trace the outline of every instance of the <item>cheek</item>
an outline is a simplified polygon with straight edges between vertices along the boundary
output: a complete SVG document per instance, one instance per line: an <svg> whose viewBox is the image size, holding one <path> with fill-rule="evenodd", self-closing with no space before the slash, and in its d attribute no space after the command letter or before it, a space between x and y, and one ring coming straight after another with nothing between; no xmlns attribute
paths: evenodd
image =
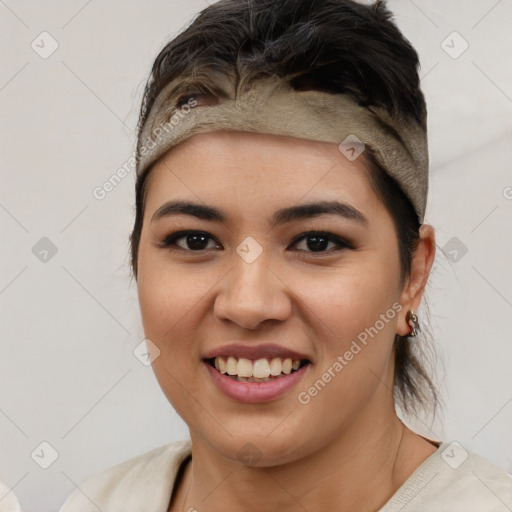
<svg viewBox="0 0 512 512"><path fill-rule="evenodd" d="M164 370L175 375L181 366L189 367L191 355L191 348L182 334L183 326L186 322L187 314L197 300L194 281L187 278L186 274L178 272L165 261L165 251L155 251L142 246L139 255L138 298L145 337L151 340L160 349L160 356L153 361L153 368L160 382L162 377L167 380L171 379Z"/></svg>
<svg viewBox="0 0 512 512"><path fill-rule="evenodd" d="M374 324L379 318L381 314L385 314L399 298L397 286L398 275L391 269L380 268L376 269L373 264L357 266L352 265L323 276L315 275L307 276L301 275L295 286L296 290L301 290L301 300L307 307L311 314L311 318L322 332L329 332L329 338L334 340L338 339L342 342L355 338L358 334ZM379 329L387 333L394 330L394 324L398 320L392 308L386 318L385 326L378 324ZM334 342L330 347L337 348Z"/></svg>
<svg viewBox="0 0 512 512"><path fill-rule="evenodd" d="M170 264L168 256L164 250L155 250L142 244L139 255L138 295L142 319L146 335L152 335L158 340L162 341L168 337L172 337L173 332L179 328L179 323L208 290L207 282L202 279L192 278L186 268Z"/></svg>
<svg viewBox="0 0 512 512"><path fill-rule="evenodd" d="M188 393L184 393L183 388L195 396L201 394L201 387L196 378L197 368L201 355L201 347L197 340L201 337L204 322L209 310L209 291L222 276L218 269L204 267L202 271L188 269L184 266L170 263L165 251L156 251L141 246L139 262L138 296L145 336L159 348L161 354L153 362L153 371L164 393L179 414L188 417L190 406L187 402Z"/></svg>
<svg viewBox="0 0 512 512"><path fill-rule="evenodd" d="M168 266L159 264L156 260L147 260L139 266L141 270L138 288L139 302L145 337L151 340L160 349L160 354L152 363L153 372L163 392L172 406L185 421L191 421L203 412L199 409L195 411L195 402L189 399L190 395L199 397L200 385L195 377L199 355L197 344L194 341L194 311L200 297L196 296L201 289L204 295L205 288L178 271L170 273Z"/></svg>
<svg viewBox="0 0 512 512"><path fill-rule="evenodd" d="M316 389L301 389L310 395L313 407L323 407L340 404L349 416L367 402L381 382L385 382L391 387L386 375L390 361L400 306L396 283L397 276L393 270L370 265L363 268L347 267L346 271L340 270L327 278L302 280L303 299L314 339L319 363L314 373L306 384Z"/></svg>

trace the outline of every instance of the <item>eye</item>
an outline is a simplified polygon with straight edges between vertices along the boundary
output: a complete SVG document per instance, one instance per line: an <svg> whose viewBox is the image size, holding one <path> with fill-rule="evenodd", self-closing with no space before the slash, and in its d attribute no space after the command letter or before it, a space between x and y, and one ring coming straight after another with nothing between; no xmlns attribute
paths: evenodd
<svg viewBox="0 0 512 512"><path fill-rule="evenodd" d="M344 248L353 249L352 245L336 236L331 233L320 231L311 232L305 233L296 238L292 245L296 245L303 240L307 240L305 245L308 250L306 252L325 254L325 253L330 254ZM333 243L339 247L339 248L334 251L330 250L326 250L329 243Z"/></svg>
<svg viewBox="0 0 512 512"><path fill-rule="evenodd" d="M162 248L167 248L171 250L179 250L198 253L208 249L221 247L207 232L187 230L189 231L180 231L166 236L164 240L157 245ZM306 241L305 245L306 249L300 249L299 252L311 253L320 255L333 253L345 248L349 249L353 249L352 245L331 233L322 231L313 231L302 234L293 241L292 246L296 246L302 241ZM329 244L333 244L339 248L332 250L327 250ZM214 242L213 245L208 246L208 240Z"/></svg>
<svg viewBox="0 0 512 512"><path fill-rule="evenodd" d="M211 236L204 232L198 231L179 231L168 236L158 245L163 248L174 248L171 246L177 246L179 250L183 250L193 252L198 252L207 249L207 239L214 240ZM177 243L181 239L185 240L181 244Z"/></svg>

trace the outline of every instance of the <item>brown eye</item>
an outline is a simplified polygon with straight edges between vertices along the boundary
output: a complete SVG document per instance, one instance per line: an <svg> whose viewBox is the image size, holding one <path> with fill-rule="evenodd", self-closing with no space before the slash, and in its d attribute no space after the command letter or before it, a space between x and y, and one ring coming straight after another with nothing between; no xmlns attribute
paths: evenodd
<svg viewBox="0 0 512 512"><path fill-rule="evenodd" d="M297 245L301 240L306 240L306 252L319 253L329 253L336 252L344 248L351 249L352 247L349 243L342 240L331 233L323 232L308 232L295 239L293 245ZM326 250L330 242L340 247L334 251L330 250Z"/></svg>
<svg viewBox="0 0 512 512"><path fill-rule="evenodd" d="M205 232L199 231L188 230L173 233L165 237L163 241L159 243L159 247L171 250L190 252L199 252L208 250L214 248L222 248L211 235ZM305 248L301 248L298 252L316 254L320 256L327 254L328 255L343 249L354 249L351 244L328 232L316 231L302 234L293 241L292 246L297 246L300 242L305 241ZM335 248L329 247L329 244L334 244ZM213 242L213 245L208 245L209 242Z"/></svg>
<svg viewBox="0 0 512 512"><path fill-rule="evenodd" d="M160 247L167 248L173 248L173 246L177 246L179 251L180 250L196 252L208 249L208 240L214 240L211 236L204 232L196 231L179 231L168 236L161 242ZM183 242L178 243L176 242L183 240Z"/></svg>

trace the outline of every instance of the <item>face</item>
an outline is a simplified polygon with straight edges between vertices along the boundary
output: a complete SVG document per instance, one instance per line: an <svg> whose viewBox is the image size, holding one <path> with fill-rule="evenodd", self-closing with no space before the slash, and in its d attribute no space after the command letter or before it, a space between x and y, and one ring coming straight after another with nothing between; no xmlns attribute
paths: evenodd
<svg viewBox="0 0 512 512"><path fill-rule="evenodd" d="M138 293L145 335L161 352L152 363L157 379L170 403L189 426L192 438L229 458L241 460L251 449L257 452L257 465L268 466L293 461L313 453L349 430L364 410L376 414L390 410L393 369L392 347L401 305L400 268L397 238L391 217L372 189L362 156L350 162L338 149L336 144L302 140L290 137L238 132L216 132L195 135L170 150L154 165L148 187L138 257ZM279 375L239 381L228 373L266 375L271 369ZM339 202L338 208L323 213L304 205ZM196 208L183 209L169 204L177 201L196 204Z"/></svg>

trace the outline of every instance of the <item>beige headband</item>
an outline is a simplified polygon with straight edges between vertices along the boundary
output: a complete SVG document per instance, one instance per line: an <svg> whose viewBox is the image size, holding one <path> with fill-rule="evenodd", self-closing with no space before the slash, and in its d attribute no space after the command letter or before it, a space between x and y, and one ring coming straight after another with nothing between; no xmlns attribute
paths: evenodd
<svg viewBox="0 0 512 512"><path fill-rule="evenodd" d="M411 202L422 224L424 218L428 188L428 152L426 132L416 121L392 118L384 108L359 106L353 98L346 94L332 94L315 90L295 91L284 80L272 77L266 77L253 82L248 90L235 92L232 82L226 82L223 88L230 91L230 99L220 98L217 105L199 106L191 101L180 109L176 109L179 87L173 82L163 89L155 101L138 142L137 153L137 176L141 174L168 150L194 134L222 130L245 131L290 136L304 139L336 143L344 155L351 160L367 145L373 149L378 162L397 182Z"/></svg>

